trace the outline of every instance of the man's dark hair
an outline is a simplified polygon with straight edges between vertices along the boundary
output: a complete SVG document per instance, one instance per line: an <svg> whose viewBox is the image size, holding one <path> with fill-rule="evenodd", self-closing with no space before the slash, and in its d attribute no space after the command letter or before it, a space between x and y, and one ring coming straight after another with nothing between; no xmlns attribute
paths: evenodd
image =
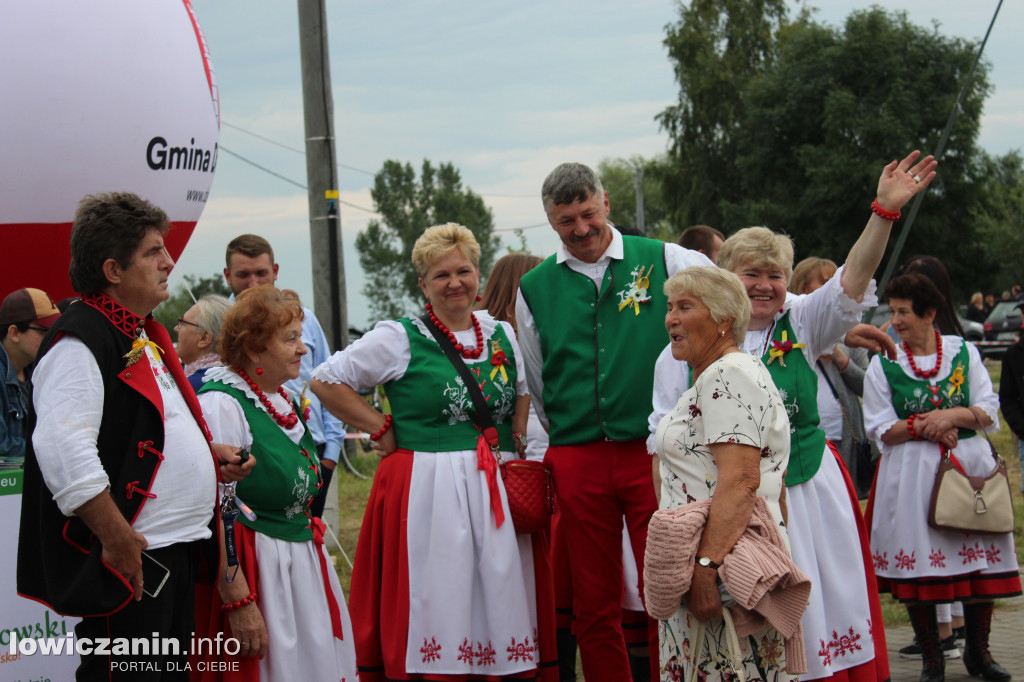
<svg viewBox="0 0 1024 682"><path fill-rule="evenodd" d="M20 333L25 333L33 321L26 321L24 322L11 323L18 329ZM0 326L0 342L3 342L7 338L10 325L3 326Z"/></svg>
<svg viewBox="0 0 1024 682"><path fill-rule="evenodd" d="M142 241L151 230L156 230L162 235L166 234L170 226L168 216L162 209L133 193L112 192L85 196L79 203L75 215L70 238L71 258L69 274L73 288L80 294L89 294L103 291L110 283L103 271L103 264L108 259L114 259L123 269L130 266L134 255Z"/></svg>
<svg viewBox="0 0 1024 682"><path fill-rule="evenodd" d="M714 249L714 238L717 237L724 241L725 237L723 233L716 229L705 225L695 225L685 230L681 235L678 241L679 245L691 250L700 251L708 255L712 253Z"/></svg>
<svg viewBox="0 0 1024 682"><path fill-rule="evenodd" d="M243 234L230 241L227 247L225 257L225 264L228 269L232 266L230 262L232 255L237 253L249 258L255 258L264 254L269 254L272 265L275 262L273 250L269 242L262 237L252 234Z"/></svg>

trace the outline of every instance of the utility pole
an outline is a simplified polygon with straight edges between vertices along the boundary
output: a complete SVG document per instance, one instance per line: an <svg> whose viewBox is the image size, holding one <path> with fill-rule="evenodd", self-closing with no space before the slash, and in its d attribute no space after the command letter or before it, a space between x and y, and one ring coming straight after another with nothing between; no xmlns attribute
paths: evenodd
<svg viewBox="0 0 1024 682"><path fill-rule="evenodd" d="M314 310L335 351L342 349L348 344L347 300L339 214L337 208L338 186L326 17L325 0L298 0L299 29L305 127L308 197L313 278Z"/></svg>
<svg viewBox="0 0 1024 682"><path fill-rule="evenodd" d="M642 235L646 235L645 224L643 188L643 167L638 164L635 168L635 185L636 207L636 228Z"/></svg>

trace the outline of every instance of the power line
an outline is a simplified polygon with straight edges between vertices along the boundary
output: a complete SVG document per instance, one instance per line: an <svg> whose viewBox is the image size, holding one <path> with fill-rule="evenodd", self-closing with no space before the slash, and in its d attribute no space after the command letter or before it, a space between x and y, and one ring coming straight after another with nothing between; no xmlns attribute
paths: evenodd
<svg viewBox="0 0 1024 682"><path fill-rule="evenodd" d="M308 190L308 187L304 184L297 182L244 157L234 152L223 146L220 146L219 149L238 159L263 171L280 179L304 190Z"/></svg>
<svg viewBox="0 0 1024 682"><path fill-rule="evenodd" d="M222 118L221 124L225 126L298 154L305 155L305 151L301 149L282 143L223 120ZM486 193L478 196L487 197L510 198L535 198L536 195L530 194L518 194ZM363 169L337 162L338 167L375 177L376 173Z"/></svg>
<svg viewBox="0 0 1024 682"><path fill-rule="evenodd" d="M550 224L546 222L520 227L516 227L496 228L492 231L497 232L511 232L519 230L527 230L547 226Z"/></svg>
<svg viewBox="0 0 1024 682"><path fill-rule="evenodd" d="M269 174L304 190L308 190L307 186L284 176L249 159L221 145L219 149L240 160L252 166ZM373 210L344 200L338 199L339 203L377 216L382 215Z"/></svg>

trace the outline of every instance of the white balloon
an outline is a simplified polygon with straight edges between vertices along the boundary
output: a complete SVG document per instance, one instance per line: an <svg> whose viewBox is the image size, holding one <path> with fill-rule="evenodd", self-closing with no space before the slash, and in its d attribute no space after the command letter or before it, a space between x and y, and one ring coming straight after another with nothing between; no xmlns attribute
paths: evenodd
<svg viewBox="0 0 1024 682"><path fill-rule="evenodd" d="M0 250L6 267L0 269L0 296L21 286L37 286L57 298L71 294L67 273L69 229L77 203L86 194L108 191L132 191L165 209L175 227L167 237L173 255L180 254L205 206L217 164L219 135L219 103L215 77L203 35L188 0L106 0L96 3L73 0L37 0L6 4L0 24L0 165Z"/></svg>

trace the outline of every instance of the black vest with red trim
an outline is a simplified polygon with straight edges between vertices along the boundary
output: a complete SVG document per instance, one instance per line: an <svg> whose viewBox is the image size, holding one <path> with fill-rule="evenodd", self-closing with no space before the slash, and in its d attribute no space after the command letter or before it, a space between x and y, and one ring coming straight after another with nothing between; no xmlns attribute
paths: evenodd
<svg viewBox="0 0 1024 682"><path fill-rule="evenodd" d="M53 326L40 345L39 359L64 335L73 335L87 346L95 358L104 382L103 409L97 444L100 461L109 478L111 499L128 522L133 523L141 510L163 457L164 437L162 398L144 355L135 364L125 365L140 323L144 325L148 337L162 349L164 361L208 440L209 434L194 393L183 372L167 330L153 320L138 318L103 295L92 298L96 305L84 301L72 304ZM45 603L63 615L96 616L115 612L131 601L132 591L122 578L101 562L101 545L80 518L63 516L44 481L32 446L26 452L17 566L17 588L20 595ZM54 424L36 423L35 429L58 428Z"/></svg>

